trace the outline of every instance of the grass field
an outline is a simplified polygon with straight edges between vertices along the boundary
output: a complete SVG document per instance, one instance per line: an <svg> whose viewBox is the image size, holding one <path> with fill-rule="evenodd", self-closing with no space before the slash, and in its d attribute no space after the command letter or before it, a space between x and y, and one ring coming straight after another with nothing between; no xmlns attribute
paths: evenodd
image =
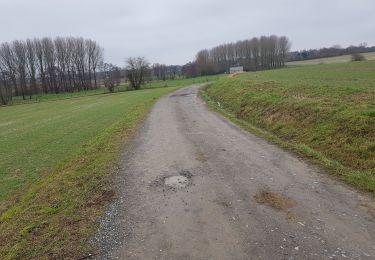
<svg viewBox="0 0 375 260"><path fill-rule="evenodd" d="M310 60L298 61L289 62L288 61L287 66L291 66L310 65L327 64L342 63L351 62L351 55L343 55L341 56L334 57L315 59ZM370 52L368 53L362 53L366 60L372 61L370 60L375 60L375 52Z"/></svg>
<svg viewBox="0 0 375 260"><path fill-rule="evenodd" d="M203 95L210 101L211 106L229 117L249 130L294 151L308 156L325 166L342 179L375 195L375 61L364 61L338 64L304 66L300 67L241 74L231 78L223 78L204 91Z"/></svg>
<svg viewBox="0 0 375 260"><path fill-rule="evenodd" d="M173 87L156 88L112 94L95 95L5 107L0 107L0 220L0 259L51 258L82 258L90 249L87 240L94 230L97 218L102 212L103 207L110 201L114 194L111 188L111 169L116 166L116 159L123 146L135 131L157 98L176 89L178 84ZM185 80L182 85L190 83Z"/></svg>
<svg viewBox="0 0 375 260"><path fill-rule="evenodd" d="M33 103L47 101L75 98L78 97L98 95L109 93L109 91L105 88L100 88L98 89L69 93L55 94L35 95L34 94L30 100L28 96L26 100L23 100L21 96L13 97L13 105ZM172 87L203 83L219 79L222 75L215 75L213 76L208 76L193 78L180 78L173 80L160 81L156 80L147 83L141 88L146 89L151 88ZM123 83L115 88L115 92L123 92L128 90L128 83Z"/></svg>

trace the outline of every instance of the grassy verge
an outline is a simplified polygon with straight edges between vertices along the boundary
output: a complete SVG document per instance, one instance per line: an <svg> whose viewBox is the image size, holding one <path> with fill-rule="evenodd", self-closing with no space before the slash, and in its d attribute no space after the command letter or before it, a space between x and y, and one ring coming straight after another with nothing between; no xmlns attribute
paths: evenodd
<svg viewBox="0 0 375 260"><path fill-rule="evenodd" d="M324 166L341 179L363 190L369 191L375 195L375 90L373 86L375 79L375 61L368 61L355 63L309 66L297 68L242 74L232 78L224 78L202 91L203 96L210 106L247 130L293 151L306 156Z"/></svg>
<svg viewBox="0 0 375 260"><path fill-rule="evenodd" d="M0 112L2 120L0 124L0 150L8 158L0 158L2 180L0 188L2 211L0 217L0 259L12 259L81 258L93 252L87 241L96 227L97 218L102 212L104 207L112 198L114 193L111 189L111 169L115 166L117 157L123 146L136 130L157 98L177 88L162 88L108 95L85 97L72 101L66 100L0 108Z"/></svg>

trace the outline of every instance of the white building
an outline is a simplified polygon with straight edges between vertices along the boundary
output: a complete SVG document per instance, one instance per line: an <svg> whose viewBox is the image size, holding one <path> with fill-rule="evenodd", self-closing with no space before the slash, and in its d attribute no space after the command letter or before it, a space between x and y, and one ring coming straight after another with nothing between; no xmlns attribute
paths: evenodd
<svg viewBox="0 0 375 260"><path fill-rule="evenodd" d="M231 67L230 70L230 74L241 72L243 72L244 71L242 66L237 66L239 67Z"/></svg>

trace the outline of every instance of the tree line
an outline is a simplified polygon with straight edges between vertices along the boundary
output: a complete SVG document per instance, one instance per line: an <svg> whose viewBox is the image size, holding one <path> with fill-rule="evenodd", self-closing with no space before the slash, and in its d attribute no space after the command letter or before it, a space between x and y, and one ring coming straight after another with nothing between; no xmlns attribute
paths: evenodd
<svg viewBox="0 0 375 260"><path fill-rule="evenodd" d="M287 37L271 35L272 36L262 36L259 38L255 37L251 39L220 45L210 49L205 49L198 52L194 63L188 64L185 65L185 69L191 73L195 73L199 75L205 75L223 73L227 72L231 66L243 66L245 71L253 71L279 68L284 67L289 53L291 44Z"/></svg>
<svg viewBox="0 0 375 260"><path fill-rule="evenodd" d="M173 80L179 77L183 77L181 70L182 66L176 65L167 65L163 64L155 63L151 65L145 57L130 57L125 60L125 67L121 68L110 63L106 63L102 66L102 70L101 75L103 79L104 85L110 92L114 92L116 86L120 84L122 78L126 80L129 83L127 87L128 90L136 90L141 88L146 82L150 82L154 80Z"/></svg>
<svg viewBox="0 0 375 260"><path fill-rule="evenodd" d="M146 81L159 80L175 79L177 75L179 66L167 65L156 63L151 66L147 59L144 57L130 57L125 60L125 67L121 68L111 64L104 63L102 70L104 85L110 92L114 92L115 86L120 84L122 77L126 79L129 83L127 87L128 90L137 90L141 88L146 82Z"/></svg>
<svg viewBox="0 0 375 260"><path fill-rule="evenodd" d="M61 93L94 89L103 85L112 93L124 77L129 83L128 89L139 89L145 82L155 80L171 80L181 77L193 77L227 72L231 66L243 66L245 71L251 71L280 68L284 66L290 49L290 43L287 37L271 35L220 45L213 48L199 51L194 61L181 66L155 63L151 65L144 57L135 57L126 59L126 67L122 68L109 63L104 63L103 50L94 40L77 37L64 37L32 39L2 43L0 47L0 104L6 104L11 103L14 96L21 96L24 100L36 94Z"/></svg>
<svg viewBox="0 0 375 260"><path fill-rule="evenodd" d="M48 37L39 39L28 39L24 41L17 40L10 43L6 42L0 45L0 104L6 104L11 102L13 96L21 96L24 100L28 97L30 98L35 94L58 93L71 92L92 89L98 87L98 82L97 75L99 68L103 61L103 50L98 43L90 39L86 39L79 37L57 37L53 39Z"/></svg>
<svg viewBox="0 0 375 260"><path fill-rule="evenodd" d="M183 66L175 65L168 65L156 63L154 63L151 68L151 72L154 77L159 80L164 80L164 81L168 79L173 80L177 78L175 77L181 76L181 67Z"/></svg>

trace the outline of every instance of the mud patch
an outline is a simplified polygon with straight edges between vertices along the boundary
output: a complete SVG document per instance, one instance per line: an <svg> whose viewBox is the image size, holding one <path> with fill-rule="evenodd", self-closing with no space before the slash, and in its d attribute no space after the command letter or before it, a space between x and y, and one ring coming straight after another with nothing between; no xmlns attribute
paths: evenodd
<svg viewBox="0 0 375 260"><path fill-rule="evenodd" d="M183 93L181 94L174 94L170 96L171 98L178 97L182 97L191 96L194 94L188 93Z"/></svg>
<svg viewBox="0 0 375 260"><path fill-rule="evenodd" d="M230 208L232 207L232 203L230 201L222 200L219 200L215 201L217 204L221 206L226 208Z"/></svg>
<svg viewBox="0 0 375 260"><path fill-rule="evenodd" d="M264 191L262 191L257 193L254 197L254 198L257 203L266 205L279 210L287 209L295 207L297 204L297 202L290 198L284 196L278 193L274 192Z"/></svg>

